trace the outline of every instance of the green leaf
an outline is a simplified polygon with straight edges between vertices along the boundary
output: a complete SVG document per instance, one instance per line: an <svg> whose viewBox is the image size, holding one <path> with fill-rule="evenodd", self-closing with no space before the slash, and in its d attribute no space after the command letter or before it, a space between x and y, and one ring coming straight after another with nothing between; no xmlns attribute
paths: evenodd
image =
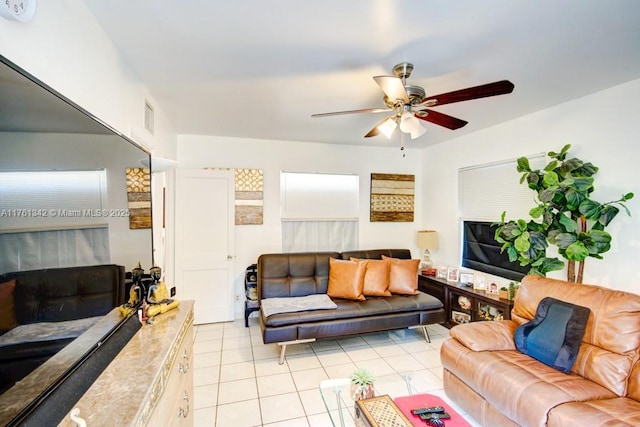
<svg viewBox="0 0 640 427"><path fill-rule="evenodd" d="M629 192L624 195L622 199L623 201L627 201L633 198L634 197L634 193L633 192Z"/></svg>
<svg viewBox="0 0 640 427"><path fill-rule="evenodd" d="M539 197L540 201L544 203L548 203L552 202L556 194L557 187L551 187L553 188L548 188L539 193Z"/></svg>
<svg viewBox="0 0 640 427"><path fill-rule="evenodd" d="M529 211L529 215L533 218L536 219L540 217L541 217L544 212L544 206L536 206Z"/></svg>
<svg viewBox="0 0 640 427"><path fill-rule="evenodd" d="M590 199L586 199L580 204L579 208L579 212L587 219L597 221L595 220L599 220L601 211L603 206L599 203Z"/></svg>
<svg viewBox="0 0 640 427"><path fill-rule="evenodd" d="M543 263L543 267L545 272L560 270L564 268L565 264L564 262L556 258L545 258L544 262Z"/></svg>
<svg viewBox="0 0 640 427"><path fill-rule="evenodd" d="M603 207L597 220L602 225L606 226L616 217L620 210L616 206L608 205Z"/></svg>
<svg viewBox="0 0 640 427"><path fill-rule="evenodd" d="M529 233L529 240L532 248L537 251L544 252L548 246L545 236L543 233L535 231Z"/></svg>
<svg viewBox="0 0 640 427"><path fill-rule="evenodd" d="M544 169L546 171L553 171L558 165L559 164L557 160L552 160L554 161L549 162Z"/></svg>
<svg viewBox="0 0 640 427"><path fill-rule="evenodd" d="M523 219L519 219L518 218L517 223L519 230L524 231L528 230L527 229L527 222Z"/></svg>
<svg viewBox="0 0 640 427"><path fill-rule="evenodd" d="M558 248L562 250L568 248L568 245L569 246L577 241L577 236L571 233L558 233L555 237L554 241L553 242Z"/></svg>
<svg viewBox="0 0 640 427"><path fill-rule="evenodd" d="M524 232L519 236L517 237L514 243L515 249L519 252L525 252L529 250L530 246L529 238L529 234L528 232Z"/></svg>
<svg viewBox="0 0 640 427"><path fill-rule="evenodd" d="M576 211L579 207L580 204L586 197L572 189L568 189L564 194L566 201L567 205L567 209L571 211Z"/></svg>
<svg viewBox="0 0 640 427"><path fill-rule="evenodd" d="M540 180L540 175L535 172L531 172L526 175L526 177L529 188L536 189L538 188Z"/></svg>
<svg viewBox="0 0 640 427"><path fill-rule="evenodd" d="M563 175L571 172L583 166L583 162L575 157L564 162L560 168L560 171Z"/></svg>
<svg viewBox="0 0 640 427"><path fill-rule="evenodd" d="M589 256L589 251L585 246L583 242L577 241L569 245L566 249L566 255L568 259L578 261L582 261Z"/></svg>
<svg viewBox="0 0 640 427"><path fill-rule="evenodd" d="M553 171L549 171L544 175L543 180L545 187L558 186L559 182L558 174Z"/></svg>
<svg viewBox="0 0 640 427"><path fill-rule="evenodd" d="M572 186L576 191L581 192L587 192L593 188L594 177L575 177L574 182Z"/></svg>
<svg viewBox="0 0 640 427"><path fill-rule="evenodd" d="M576 169L573 173L577 176L591 176L596 174L599 168L595 166L591 163L584 163L580 168Z"/></svg>
<svg viewBox="0 0 640 427"><path fill-rule="evenodd" d="M517 171L520 172L530 172L531 170L529 163L529 161L527 157L521 157L517 159Z"/></svg>
<svg viewBox="0 0 640 427"><path fill-rule="evenodd" d="M508 247L507 252L509 259L510 262L514 262L518 259L518 255L515 247L513 246L509 246L509 249Z"/></svg>
<svg viewBox="0 0 640 427"><path fill-rule="evenodd" d="M598 243L610 243L612 239L611 235L607 232L599 230L594 230L592 229L589 233L590 238L595 242Z"/></svg>
<svg viewBox="0 0 640 427"><path fill-rule="evenodd" d="M565 215L560 215L559 220L560 224L562 224L567 232L571 232L570 233L575 231L577 227L577 223L573 220Z"/></svg>

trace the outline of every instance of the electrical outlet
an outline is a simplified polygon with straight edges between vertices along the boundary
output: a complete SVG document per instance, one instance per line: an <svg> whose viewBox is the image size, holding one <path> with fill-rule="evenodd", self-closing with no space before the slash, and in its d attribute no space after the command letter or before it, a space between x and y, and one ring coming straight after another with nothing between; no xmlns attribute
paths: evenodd
<svg viewBox="0 0 640 427"><path fill-rule="evenodd" d="M176 295L176 288L175 286L170 288L170 296L172 297Z"/></svg>
<svg viewBox="0 0 640 427"><path fill-rule="evenodd" d="M237 294L236 293L235 300L239 302L240 300L240 296L241 295Z"/></svg>

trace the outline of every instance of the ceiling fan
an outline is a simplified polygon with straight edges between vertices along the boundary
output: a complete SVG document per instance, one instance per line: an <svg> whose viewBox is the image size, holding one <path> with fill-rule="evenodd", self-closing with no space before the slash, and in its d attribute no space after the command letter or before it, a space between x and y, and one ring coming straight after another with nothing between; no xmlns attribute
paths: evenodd
<svg viewBox="0 0 640 427"><path fill-rule="evenodd" d="M402 132L409 133L412 139L418 138L427 131L421 121L427 121L454 130L464 126L469 122L429 109L434 106L511 93L515 87L508 79L433 96L426 96L425 90L421 87L407 84L406 80L411 74L413 70L413 64L405 62L396 65L393 69L394 76L383 75L372 77L384 93L385 108L373 108L314 114L310 117L322 117L349 114L389 112L393 113L380 122L365 135L365 137L373 137L382 133L389 138L398 125Z"/></svg>

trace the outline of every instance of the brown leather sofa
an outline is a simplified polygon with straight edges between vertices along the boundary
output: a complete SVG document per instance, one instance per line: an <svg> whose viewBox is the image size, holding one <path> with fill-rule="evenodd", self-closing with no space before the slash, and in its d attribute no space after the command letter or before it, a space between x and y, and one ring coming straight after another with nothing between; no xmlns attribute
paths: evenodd
<svg viewBox="0 0 640 427"><path fill-rule="evenodd" d="M290 313L273 314L267 318L260 310L260 322L264 343L278 343L282 349L279 363L283 364L286 345L291 344L314 341L321 338L332 338L356 335L366 333L422 326L445 322L445 316L442 304L437 298L419 291L417 295L395 295L388 297L369 297L364 301L333 299L337 306L336 310L314 310ZM257 283L259 300L277 297L299 297L315 294L326 294L329 274L329 258L344 259L356 258L363 259L381 259L382 255L393 258L410 259L412 254L406 249L378 249L361 251L271 254L264 254L259 257Z"/></svg>
<svg viewBox="0 0 640 427"><path fill-rule="evenodd" d="M441 349L441 358L444 370L443 382L446 394L483 426L564 426L571 427L579 425L598 426L640 426L640 295L589 285L576 284L533 276L526 276L523 280L512 310L512 319L496 322L480 322L456 326L450 330L451 337L444 342ZM588 307L591 311L577 359L570 373L564 374L516 350L513 338L516 328L534 318L539 301L546 296Z"/></svg>

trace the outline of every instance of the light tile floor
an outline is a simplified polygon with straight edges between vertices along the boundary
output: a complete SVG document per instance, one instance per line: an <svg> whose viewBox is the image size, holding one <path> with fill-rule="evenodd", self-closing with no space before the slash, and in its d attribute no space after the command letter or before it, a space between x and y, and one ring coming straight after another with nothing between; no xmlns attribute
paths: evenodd
<svg viewBox="0 0 640 427"><path fill-rule="evenodd" d="M243 319L232 322L200 325L195 326L194 361L194 378L195 394L194 401L195 427L252 427L257 426L280 427L326 427L331 425L318 388L320 381L327 378L345 378L358 367L365 367L378 376L409 371L420 373L414 380L420 382L422 390L441 397L461 414L465 415L459 407L448 400L442 387L442 369L439 354L440 345L450 332L440 325L428 326L431 343L427 343L421 330L403 330L288 346L285 364L278 365L279 347L275 344L263 344L257 319L254 314L250 319L250 328L245 328ZM473 426L479 425L466 417Z"/></svg>

